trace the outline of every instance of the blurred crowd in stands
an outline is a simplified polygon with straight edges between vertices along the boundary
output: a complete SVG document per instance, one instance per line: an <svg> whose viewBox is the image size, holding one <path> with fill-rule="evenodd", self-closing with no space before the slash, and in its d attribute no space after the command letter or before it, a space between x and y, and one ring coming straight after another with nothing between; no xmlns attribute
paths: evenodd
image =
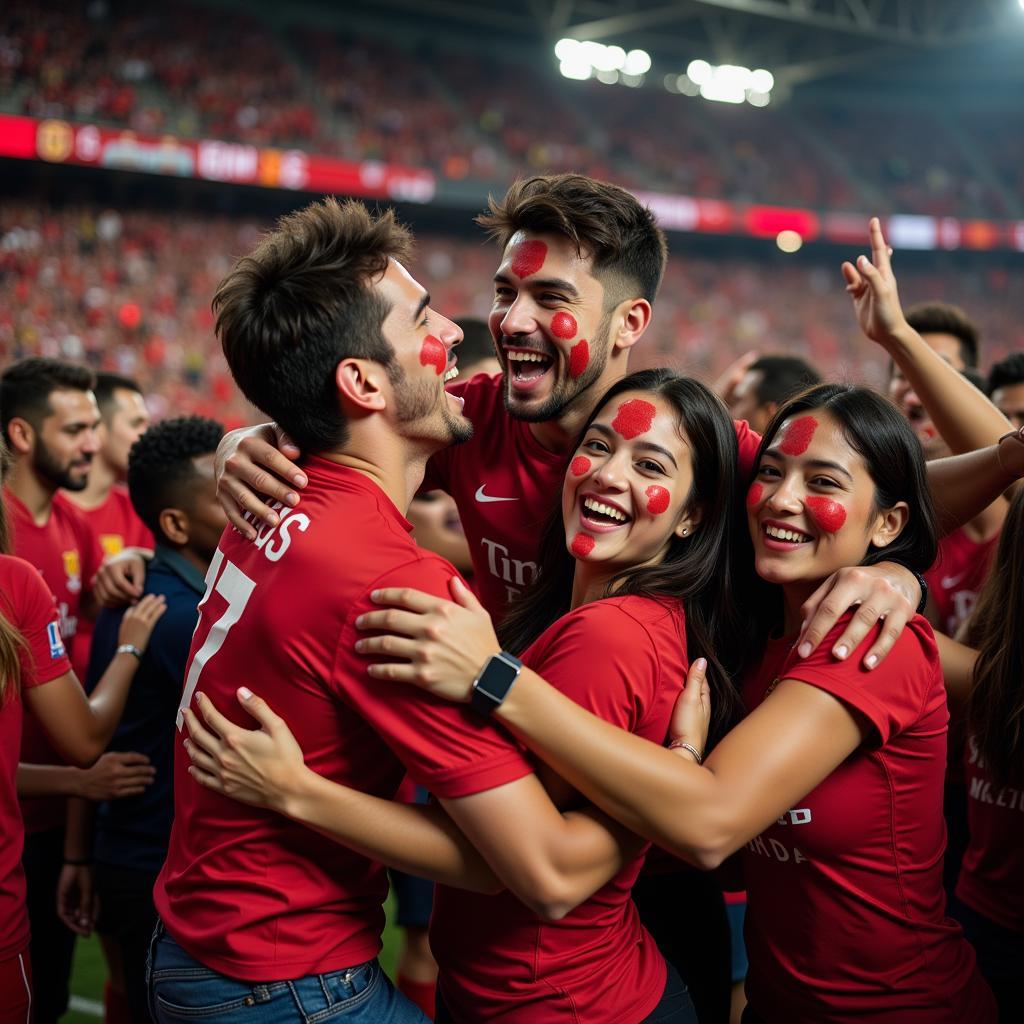
<svg viewBox="0 0 1024 1024"><path fill-rule="evenodd" d="M212 415L231 426L251 421L256 414L240 399L214 336L210 298L238 254L249 251L267 224L244 220L84 207L49 208L38 203L0 201L0 364L33 354L69 359L139 379L155 418L192 413ZM882 383L887 369L878 350L861 338L851 320L836 257L834 268L776 254L752 253L749 259L688 255L686 240L677 236L658 302L659 314L636 354L638 366L671 362L709 380L747 349L794 352L853 380ZM989 263L943 271L900 266L901 295L906 304L940 295L969 309L985 340L984 367L1011 351L1024 349L1024 330L1009 270ZM494 252L482 239L451 239L418 232L417 274L432 290L437 308L451 316L485 316L491 305Z"/></svg>
<svg viewBox="0 0 1024 1024"><path fill-rule="evenodd" d="M428 167L451 179L469 178L505 182L521 171L580 171L636 189L658 189L696 196L800 205L822 209L1000 218L1021 216L1024 135L1002 114L979 118L944 110L942 117L915 109L885 112L848 106L835 109L796 104L758 109L709 103L653 88L632 89L558 79L554 67L468 50L446 49L436 41L413 44L296 25L276 31L237 8L131 6L111 0L42 0L31 5L8 5L0 15L0 110L122 126L142 131L302 148L331 155Z"/></svg>

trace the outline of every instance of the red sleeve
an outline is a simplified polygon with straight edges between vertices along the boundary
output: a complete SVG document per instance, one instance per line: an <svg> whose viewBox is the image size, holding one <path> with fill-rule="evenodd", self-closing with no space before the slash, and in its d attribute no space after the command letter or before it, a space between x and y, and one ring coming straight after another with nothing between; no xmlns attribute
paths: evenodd
<svg viewBox="0 0 1024 1024"><path fill-rule="evenodd" d="M779 677L799 680L824 690L869 718L883 745L893 736L906 730L921 718L934 685L935 674L939 669L938 654L931 628L922 616L915 616L907 626L884 661L873 672L862 668L863 657L880 632L881 622L872 630L855 651L842 662L833 657L831 651L852 616L848 611L811 655L804 660L792 656Z"/></svg>
<svg viewBox="0 0 1024 1024"><path fill-rule="evenodd" d="M22 675L21 686L28 688L46 683L72 670L60 635L59 618L53 596L37 570L20 559L4 558L4 590L7 598L5 611L26 642L21 651Z"/></svg>
<svg viewBox="0 0 1024 1024"><path fill-rule="evenodd" d="M564 627L545 633L542 649L527 652L526 661L533 670L555 688L595 715L628 731L635 731L655 702L659 687L660 669L658 653L653 639L643 624L615 602L602 601L587 605L563 619Z"/></svg>
<svg viewBox="0 0 1024 1024"><path fill-rule="evenodd" d="M752 429L746 421L734 421L738 447L738 468L741 482L745 487L755 467L756 455L762 439L761 435Z"/></svg>
<svg viewBox="0 0 1024 1024"><path fill-rule="evenodd" d="M465 706L441 700L411 685L373 679L365 670L371 659L355 653L354 643L362 635L352 624L357 615L380 606L372 605L368 598L354 605L342 630L331 687L375 729L405 766L412 778L440 798L458 798L491 789L531 774L533 769L522 750L509 735ZM449 598L448 582L457 571L438 557L427 554L375 580L370 588L404 586Z"/></svg>

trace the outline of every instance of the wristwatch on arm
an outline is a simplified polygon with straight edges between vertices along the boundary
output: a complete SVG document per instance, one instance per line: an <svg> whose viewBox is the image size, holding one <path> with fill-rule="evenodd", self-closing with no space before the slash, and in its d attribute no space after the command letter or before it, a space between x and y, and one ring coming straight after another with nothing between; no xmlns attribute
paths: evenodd
<svg viewBox="0 0 1024 1024"><path fill-rule="evenodd" d="M520 660L506 651L491 655L472 684L470 704L473 709L484 716L489 716L502 703L521 672L523 666Z"/></svg>

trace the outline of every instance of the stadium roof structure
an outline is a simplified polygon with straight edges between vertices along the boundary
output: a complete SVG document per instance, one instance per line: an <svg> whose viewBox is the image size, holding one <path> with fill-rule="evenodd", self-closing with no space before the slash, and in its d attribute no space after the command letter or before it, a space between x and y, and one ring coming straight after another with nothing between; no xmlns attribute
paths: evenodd
<svg viewBox="0 0 1024 1024"><path fill-rule="evenodd" d="M407 18L439 30L499 33L499 44L530 45L566 37L644 49L666 69L693 58L770 69L784 92L812 83L829 83L848 90L853 80L870 89L882 82L926 90L954 88L1006 95L1012 82L1024 83L1020 46L1024 41L1024 13L1015 0L697 0L447 0L347 0L346 16ZM329 3L298 0L283 17L301 19L329 16Z"/></svg>

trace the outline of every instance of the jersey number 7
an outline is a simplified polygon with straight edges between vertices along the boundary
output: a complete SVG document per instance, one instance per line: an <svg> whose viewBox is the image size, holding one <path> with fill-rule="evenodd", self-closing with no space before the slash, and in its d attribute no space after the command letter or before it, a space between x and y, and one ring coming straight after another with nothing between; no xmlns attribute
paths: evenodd
<svg viewBox="0 0 1024 1024"><path fill-rule="evenodd" d="M182 698L176 718L177 730L181 730L184 723L183 713L190 703L205 665L221 648L231 627L238 622L256 585L254 581L247 576L218 549L211 562L206 578L206 592L198 607L201 622L203 608L214 591L228 603L223 614L214 622L204 643L194 656L188 670Z"/></svg>

